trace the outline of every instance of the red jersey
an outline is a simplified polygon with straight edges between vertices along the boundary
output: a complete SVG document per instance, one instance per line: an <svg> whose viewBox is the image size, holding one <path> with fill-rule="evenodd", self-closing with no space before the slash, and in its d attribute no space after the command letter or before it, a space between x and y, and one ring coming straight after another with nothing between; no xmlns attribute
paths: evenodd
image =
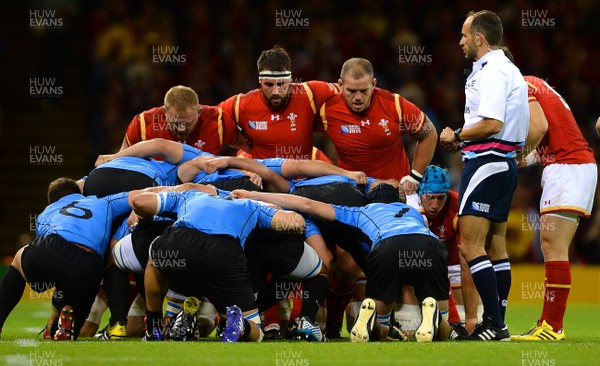
<svg viewBox="0 0 600 366"><path fill-rule="evenodd" d="M251 155L255 158L271 158L310 159L312 155L314 123L314 118L322 104L329 98L339 92L339 86L321 81L310 81L303 83L290 83L291 93L286 102L282 107L275 109L270 106L265 99L261 90L256 89L245 94L239 94L228 99L220 104L224 111L230 114L238 125L252 140L252 145Z"/></svg>
<svg viewBox="0 0 600 366"><path fill-rule="evenodd" d="M593 152L585 140L566 101L552 88L542 79L532 76L524 76L525 79L529 86L528 91L529 101L537 101L540 105L548 122L548 128L546 133L538 145L536 149L544 166L551 164L576 164L595 163Z"/></svg>
<svg viewBox="0 0 600 366"><path fill-rule="evenodd" d="M328 135L334 143L338 153L338 166L350 170L364 171L368 176L381 179L394 179L399 180L410 173L410 164L402 140L403 134L408 133L412 135L418 134L425 127L426 116L420 109L397 94L379 88L375 88L369 108L364 112L360 114L350 111L341 93L328 100L320 109L320 118L317 129Z"/></svg>
<svg viewBox="0 0 600 366"><path fill-rule="evenodd" d="M450 190L447 197L446 203L438 215L434 219L429 219L429 227L432 232L438 236L440 240L446 245L449 253L447 261L448 265L452 265L459 264L459 253L458 244L460 243L460 239L458 227L458 194L456 191Z"/></svg>
<svg viewBox="0 0 600 366"><path fill-rule="evenodd" d="M126 134L126 142L130 146L138 142L158 138L163 138L168 140L181 142L199 149L203 151L218 155L223 145L234 145L238 137L238 131L234 121L218 107L201 105L200 107L201 111L197 123L185 141L180 141L172 135L168 125L164 106L158 107L141 113L135 116L128 127Z"/></svg>

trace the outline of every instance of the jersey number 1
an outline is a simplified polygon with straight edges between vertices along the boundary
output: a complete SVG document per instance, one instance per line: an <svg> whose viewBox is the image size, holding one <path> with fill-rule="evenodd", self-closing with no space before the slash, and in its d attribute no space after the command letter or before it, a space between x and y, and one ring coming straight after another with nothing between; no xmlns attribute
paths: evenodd
<svg viewBox="0 0 600 366"><path fill-rule="evenodd" d="M402 209L393 217L398 218L400 218L406 213L409 211L409 208L406 208L406 207Z"/></svg>

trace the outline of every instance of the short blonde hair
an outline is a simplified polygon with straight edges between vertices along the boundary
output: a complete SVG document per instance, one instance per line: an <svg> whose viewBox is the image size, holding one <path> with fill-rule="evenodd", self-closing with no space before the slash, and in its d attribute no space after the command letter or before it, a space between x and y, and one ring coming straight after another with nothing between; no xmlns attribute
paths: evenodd
<svg viewBox="0 0 600 366"><path fill-rule="evenodd" d="M188 107L195 108L199 105L199 99L197 94L192 88L180 85L173 87L169 89L165 95L164 100L164 105L166 109L173 107L178 111L185 111Z"/></svg>

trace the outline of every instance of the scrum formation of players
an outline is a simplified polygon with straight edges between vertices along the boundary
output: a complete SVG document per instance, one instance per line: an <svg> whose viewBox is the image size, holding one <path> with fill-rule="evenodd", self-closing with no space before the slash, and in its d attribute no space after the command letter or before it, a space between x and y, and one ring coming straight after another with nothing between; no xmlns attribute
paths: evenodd
<svg viewBox="0 0 600 366"><path fill-rule="evenodd" d="M286 51L278 46L262 52L257 62L259 89L233 96L217 106L202 106L194 90L175 85L165 95L164 105L137 114L129 125L119 153L100 156L89 176L77 181L63 177L51 183L48 193L49 205L37 219L35 241L19 251L0 285L0 328L19 300L26 282L38 293L55 287L52 313L43 334L46 339L69 340L96 334L103 311L110 308L110 323L95 336L110 341L141 335L147 341L200 339L215 331L223 342L274 340L284 337L313 341L340 338L344 312L351 341L460 340L564 340L563 320L570 284L568 248L580 217L589 217L596 183L596 163L561 95L536 76L523 77L500 45L496 14L484 11L467 15L460 45L475 67L466 84L467 104L463 129L438 131L423 111L400 95L377 87L373 67L367 59L351 58L344 63L337 84L320 81L293 83L291 61ZM541 218L564 234L542 231L542 250L545 258L547 295L541 317L531 330L512 338L504 322L511 272L505 245L506 219L516 180L517 157L521 166L541 162L544 166ZM452 152L462 150L464 165L460 193L451 190L447 171L431 163L438 141ZM488 95L484 90L499 81L496 71L511 75L507 96ZM589 188L561 195L559 177L569 177ZM410 162L402 139L406 133L417 142ZM315 132L328 142L326 155L312 144ZM241 157L220 155L237 148ZM520 159L521 150L532 153Z"/></svg>

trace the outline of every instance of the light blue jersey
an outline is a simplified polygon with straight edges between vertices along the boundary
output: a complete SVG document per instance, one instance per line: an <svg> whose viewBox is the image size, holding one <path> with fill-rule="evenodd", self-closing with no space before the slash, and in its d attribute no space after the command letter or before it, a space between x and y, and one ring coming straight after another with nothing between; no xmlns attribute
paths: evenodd
<svg viewBox="0 0 600 366"><path fill-rule="evenodd" d="M257 162L265 166L276 173L280 175L284 175L282 173L282 165L285 160L286 159L280 158L269 158L265 159L253 159Z"/></svg>
<svg viewBox="0 0 600 366"><path fill-rule="evenodd" d="M130 226L129 228L128 221L128 217L121 222L121 223L112 236L112 239L116 240L120 240L126 236L131 233Z"/></svg>
<svg viewBox="0 0 600 366"><path fill-rule="evenodd" d="M222 169L209 174L204 171L199 171L197 175L192 179L192 182L198 184L208 184L221 181L242 178L246 176L242 171L234 169Z"/></svg>
<svg viewBox="0 0 600 366"><path fill-rule="evenodd" d="M321 234L321 233L315 221L312 217L305 215L303 215L306 224L305 229L305 238L309 239L308 238L314 235Z"/></svg>
<svg viewBox="0 0 600 366"><path fill-rule="evenodd" d="M240 170L234 169L221 169L209 174L204 171L199 171L195 177L192 180L193 183L202 184L208 184L221 181L242 178L247 176ZM257 162L267 167L277 173L281 175L281 166L284 160L280 158L270 158L268 159L253 159Z"/></svg>
<svg viewBox="0 0 600 366"><path fill-rule="evenodd" d="M212 154L204 152L188 145L183 144L183 155L181 161L176 165L164 161L160 161L149 158L129 157L123 157L114 159L97 167L96 169L113 168L139 172L151 178L159 185L169 186L178 184L177 169L179 165L192 159L199 156L212 156Z"/></svg>
<svg viewBox="0 0 600 366"><path fill-rule="evenodd" d="M254 201L245 199L236 200L226 199L192 190L184 192L164 192L159 194L160 204L159 214L170 212L176 213L178 218L172 226L177 227L185 227L195 229L207 234L226 235L235 238L242 248L253 229L258 227L270 229L272 218L277 210L260 204Z"/></svg>
<svg viewBox="0 0 600 366"><path fill-rule="evenodd" d="M103 259L108 248L113 220L118 216L129 213L131 209L128 203L128 193L120 193L100 198L93 196L85 196L75 193L63 197L50 205L36 218L36 236L41 237L56 234L69 242L73 242L91 249Z"/></svg>
<svg viewBox="0 0 600 366"><path fill-rule="evenodd" d="M420 212L414 208L402 203L398 202L389 204L379 203L369 204L363 207L351 207L332 205L335 209L336 213L336 221L359 228L365 234L369 237L372 243L371 250L382 240L394 236L416 234L431 236L437 238L427 227Z"/></svg>

